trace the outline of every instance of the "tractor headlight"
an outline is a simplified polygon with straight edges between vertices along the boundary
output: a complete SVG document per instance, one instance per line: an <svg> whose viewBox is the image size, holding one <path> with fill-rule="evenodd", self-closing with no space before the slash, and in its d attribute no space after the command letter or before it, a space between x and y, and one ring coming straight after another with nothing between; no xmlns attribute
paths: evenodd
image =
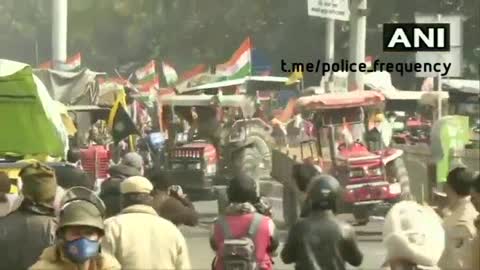
<svg viewBox="0 0 480 270"><path fill-rule="evenodd" d="M364 172L361 170L352 170L350 171L349 172L349 178L359 178L364 176Z"/></svg>
<svg viewBox="0 0 480 270"><path fill-rule="evenodd" d="M171 165L173 170L179 170L184 168L183 164L179 163L174 163Z"/></svg>
<svg viewBox="0 0 480 270"><path fill-rule="evenodd" d="M370 176L381 176L383 173L381 168L379 167L377 168L370 168L368 171Z"/></svg>
<svg viewBox="0 0 480 270"><path fill-rule="evenodd" d="M197 163L190 164L186 167L188 167L188 169L193 170L200 170L201 168L201 163L199 162Z"/></svg>

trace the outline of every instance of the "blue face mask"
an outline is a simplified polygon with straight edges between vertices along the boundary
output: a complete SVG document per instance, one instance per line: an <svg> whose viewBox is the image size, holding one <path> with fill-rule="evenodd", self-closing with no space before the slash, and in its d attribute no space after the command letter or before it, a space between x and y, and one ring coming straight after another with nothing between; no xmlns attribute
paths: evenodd
<svg viewBox="0 0 480 270"><path fill-rule="evenodd" d="M81 264L85 262L91 258L96 257L99 253L100 249L100 245L99 241L91 240L84 238L80 238L72 241L65 242L63 249L65 254L67 258L69 258L72 262Z"/></svg>

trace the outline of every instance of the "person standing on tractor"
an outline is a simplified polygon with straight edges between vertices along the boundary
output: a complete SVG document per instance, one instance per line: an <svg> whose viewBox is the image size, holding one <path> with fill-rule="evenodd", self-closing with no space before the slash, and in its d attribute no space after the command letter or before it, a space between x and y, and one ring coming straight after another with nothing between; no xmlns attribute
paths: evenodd
<svg viewBox="0 0 480 270"><path fill-rule="evenodd" d="M43 250L54 242L55 236L55 231L57 226L54 206L54 202L57 190L57 183L53 169L39 162L33 162L22 169L19 174L23 182L22 191L24 198L19 209L5 217L0 218L0 251L2 257L0 261L0 269L10 270L15 269L26 269L34 263Z"/></svg>
<svg viewBox="0 0 480 270"><path fill-rule="evenodd" d="M212 264L212 269L216 270L233 269L232 266L243 266L242 270L272 270L273 266L272 255L278 247L279 243L275 233L275 225L270 217L258 213L252 202L257 202L256 184L254 180L246 175L238 174L230 181L227 192L230 203L223 215L218 218L213 226L212 235L210 239L210 244L212 248L217 254Z"/></svg>
<svg viewBox="0 0 480 270"><path fill-rule="evenodd" d="M476 233L475 220L478 214L470 199L470 193L473 180L473 174L464 167L457 167L450 172L447 177L447 182L445 188L445 193L447 194L448 206L443 222L446 234L446 248L440 261L439 265L442 270L462 270L473 269L472 264L473 260L472 256L473 240Z"/></svg>
<svg viewBox="0 0 480 270"><path fill-rule="evenodd" d="M349 225L337 219L334 214L337 198L340 188L336 179L329 175L317 175L312 180L307 192L307 197L311 204L311 211L307 217L297 222L290 230L284 247L281 253L282 261L287 264L295 263L295 270L316 270L320 269L339 270L346 270L345 261L357 268L362 262L363 256L356 242L354 229Z"/></svg>
<svg viewBox="0 0 480 270"><path fill-rule="evenodd" d="M117 215L106 220L105 223L105 239L102 243L104 249L111 254L115 256L122 266L122 269L169 269L182 270L191 269L189 254L185 238L174 224L159 216L152 206L153 202L153 198L151 194L153 186L149 180L141 176L135 176L124 180L121 184L122 202L123 210Z"/></svg>
<svg viewBox="0 0 480 270"><path fill-rule="evenodd" d="M377 113L373 118L373 127L366 132L365 136L365 140L370 151L379 151L385 148L386 146L383 139L382 134L382 127L383 123L385 120L383 113Z"/></svg>
<svg viewBox="0 0 480 270"><path fill-rule="evenodd" d="M100 209L96 204L88 200L80 199L74 199L65 203L62 207L60 213L58 229L56 231L56 241L55 245L49 247L44 250L38 261L29 270L42 270L46 269L53 270L73 270L82 269L88 270L92 269L99 270L112 270L121 269L120 265L114 257L105 252L101 252L100 241L104 234L104 209Z"/></svg>

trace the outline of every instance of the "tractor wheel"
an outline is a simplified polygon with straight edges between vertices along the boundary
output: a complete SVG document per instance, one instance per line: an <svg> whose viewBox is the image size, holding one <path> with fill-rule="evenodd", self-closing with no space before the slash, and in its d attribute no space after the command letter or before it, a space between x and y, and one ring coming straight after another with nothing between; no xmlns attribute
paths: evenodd
<svg viewBox="0 0 480 270"><path fill-rule="evenodd" d="M360 205L358 206L353 206L353 208L352 213L354 217L357 224L362 226L367 224L369 221L370 214L371 210L371 206L369 205Z"/></svg>
<svg viewBox="0 0 480 270"><path fill-rule="evenodd" d="M392 177L395 178L396 182L400 184L401 189L401 193L400 200L407 200L411 198L410 186L408 172L404 163L403 158L400 157L392 161L391 168Z"/></svg>
<svg viewBox="0 0 480 270"><path fill-rule="evenodd" d="M286 226L289 227L293 226L297 221L301 213L301 208L297 194L293 186L288 184L283 186L283 213L284 221Z"/></svg>
<svg viewBox="0 0 480 270"><path fill-rule="evenodd" d="M272 166L271 136L265 132L260 132L254 129L248 134L248 140L253 144L250 146L245 148L234 154L234 168L245 173L255 179L269 179L271 174Z"/></svg>
<svg viewBox="0 0 480 270"><path fill-rule="evenodd" d="M248 147L243 149L235 154L234 162L234 166L237 172L242 172L254 179L259 180L263 175L261 165L260 165L262 157L255 147Z"/></svg>

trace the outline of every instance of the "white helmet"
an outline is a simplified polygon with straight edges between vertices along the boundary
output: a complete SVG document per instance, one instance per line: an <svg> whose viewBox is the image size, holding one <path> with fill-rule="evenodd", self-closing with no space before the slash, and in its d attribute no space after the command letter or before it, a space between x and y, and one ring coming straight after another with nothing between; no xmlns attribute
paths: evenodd
<svg viewBox="0 0 480 270"><path fill-rule="evenodd" d="M435 267L440 259L445 247L445 234L440 217L435 212L431 207L424 206L412 201L403 201L394 205L390 210L386 217L383 232L383 241L387 251L387 263L396 260L404 260L421 267Z"/></svg>

